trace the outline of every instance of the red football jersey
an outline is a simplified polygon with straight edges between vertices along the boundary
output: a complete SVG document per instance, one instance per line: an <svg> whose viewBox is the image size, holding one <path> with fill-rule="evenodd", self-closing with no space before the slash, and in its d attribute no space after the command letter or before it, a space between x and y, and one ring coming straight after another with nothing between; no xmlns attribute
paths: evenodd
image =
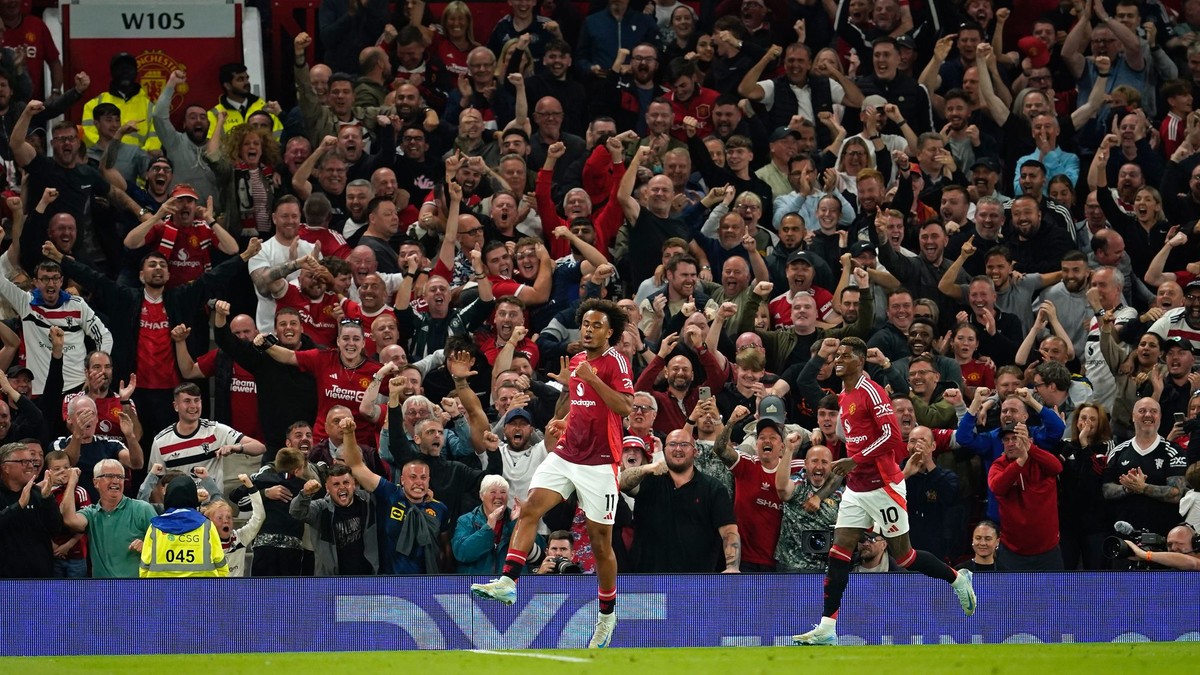
<svg viewBox="0 0 1200 675"><path fill-rule="evenodd" d="M334 317L334 309L342 303L342 299L334 293L327 292L318 300L314 301L303 294L296 283L289 283L284 295L276 300L276 310L287 307L296 309L300 314L304 334L309 336L319 347L335 347L337 329L337 321Z"/></svg>
<svg viewBox="0 0 1200 675"><path fill-rule="evenodd" d="M734 510L742 541L744 561L759 565L774 565L774 554L782 522L782 507L775 484L775 471L766 471L756 457L740 456L731 469L734 479Z"/></svg>
<svg viewBox="0 0 1200 675"><path fill-rule="evenodd" d="M313 429L315 445L329 437L323 425L328 413L334 405L342 405L352 410L356 425L356 438L360 444L376 448L378 444L378 430L376 424L363 417L359 411L359 404L375 373L382 367L379 363L367 359L355 368L343 367L337 350L305 350L294 352L300 371L313 374L318 390L318 409ZM381 390L386 393L387 385L385 381Z"/></svg>
<svg viewBox="0 0 1200 675"><path fill-rule="evenodd" d="M791 309L794 295L789 291L771 300L768 306L772 324L772 328L786 328L792 326ZM833 312L833 298L831 293L822 287L812 286L810 290L817 307L817 319L825 322Z"/></svg>
<svg viewBox="0 0 1200 675"><path fill-rule="evenodd" d="M866 492L884 487L885 483L897 484L904 479L898 462L903 462L907 456L907 447L902 439L898 421L893 410L890 396L864 373L852 389L839 394L839 418L845 437L847 456L854 458L858 465L847 477L846 487L857 492Z"/></svg>
<svg viewBox="0 0 1200 675"><path fill-rule="evenodd" d="M592 387L572 374L569 383L570 408L566 429L554 450L565 459L576 464L587 465L615 464L619 459L623 436L622 417L610 409ZM589 362L599 379L617 392L630 395L634 393L632 375L628 362L614 347L610 347L597 359ZM587 358L586 352L580 352L570 359L571 373Z"/></svg>
<svg viewBox="0 0 1200 675"><path fill-rule="evenodd" d="M232 365L232 374L230 386L230 426L255 439L263 439L258 411L258 396L256 382L253 375L235 361ZM199 357L195 361L198 368L207 378L216 375L216 359L218 351L214 349Z"/></svg>
<svg viewBox="0 0 1200 675"><path fill-rule="evenodd" d="M151 301L148 297L143 299L140 315L140 329L138 334L137 355L137 376L139 389L174 389L180 382L174 348L174 344L170 334L171 328L168 315L162 301Z"/></svg>

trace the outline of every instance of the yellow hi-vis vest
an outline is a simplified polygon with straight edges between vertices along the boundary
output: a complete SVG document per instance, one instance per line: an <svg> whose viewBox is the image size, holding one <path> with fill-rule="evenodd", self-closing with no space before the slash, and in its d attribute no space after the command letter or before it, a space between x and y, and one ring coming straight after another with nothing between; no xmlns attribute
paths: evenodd
<svg viewBox="0 0 1200 675"><path fill-rule="evenodd" d="M89 147L98 143L99 133L95 126L93 111L98 104L111 103L120 110L122 123L138 120L139 122L135 131L122 137L122 142L138 146L147 151L161 150L161 143L154 128L151 115L154 103L148 97L144 88L128 100L106 91L85 103L82 122L85 143Z"/></svg>
<svg viewBox="0 0 1200 675"><path fill-rule="evenodd" d="M225 556L216 528L207 519L202 526L183 534L171 534L150 525L143 541L139 578L222 577L229 576Z"/></svg>

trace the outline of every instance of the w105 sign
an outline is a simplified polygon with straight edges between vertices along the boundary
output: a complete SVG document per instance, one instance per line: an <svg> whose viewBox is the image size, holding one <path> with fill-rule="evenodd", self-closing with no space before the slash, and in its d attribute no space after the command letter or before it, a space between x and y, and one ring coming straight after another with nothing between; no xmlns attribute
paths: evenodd
<svg viewBox="0 0 1200 675"><path fill-rule="evenodd" d="M230 3L100 3L82 2L71 6L71 37L76 38L221 38L235 37L236 32L235 4Z"/></svg>

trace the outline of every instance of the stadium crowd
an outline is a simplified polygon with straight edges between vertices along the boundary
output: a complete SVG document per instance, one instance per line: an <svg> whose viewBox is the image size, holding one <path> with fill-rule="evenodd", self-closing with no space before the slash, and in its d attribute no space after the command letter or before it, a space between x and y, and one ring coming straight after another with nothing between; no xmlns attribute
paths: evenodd
<svg viewBox="0 0 1200 675"><path fill-rule="evenodd" d="M844 455L832 358L842 336L867 340L869 376L888 388L910 453L905 464L913 546L974 570L1108 569L1100 544L1117 520L1166 537L1172 552L1193 553L1200 513L1200 305L1200 114L1191 108L1200 73L1200 0L1018 2L890 0L509 1L511 12L490 29L474 24L471 3L323 0L318 36L294 36L295 107L254 95L245 65L221 67L219 100L187 100L172 118L172 100L193 75L177 70L151 101L129 53L113 57L108 73L66 73L40 19L3 0L0 123L8 246L0 257L0 369L0 577L498 573L533 472L562 434L568 358L578 352L580 307L615 301L629 319L613 348L629 362L636 392L622 443L614 544L622 572L823 571L840 492L828 466ZM594 570L584 516L571 500L547 514L529 567L540 574ZM895 571L881 533L869 532L858 546L858 571ZM62 122L99 75L108 88Z"/></svg>

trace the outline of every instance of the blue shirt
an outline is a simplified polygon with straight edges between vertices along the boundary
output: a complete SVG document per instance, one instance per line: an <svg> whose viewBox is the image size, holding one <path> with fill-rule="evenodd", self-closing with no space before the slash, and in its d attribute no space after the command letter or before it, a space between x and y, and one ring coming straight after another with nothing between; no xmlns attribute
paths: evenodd
<svg viewBox="0 0 1200 675"><path fill-rule="evenodd" d="M374 492L380 530L380 574L414 574L437 573L437 570L425 570L425 547L417 547L406 556L396 552L396 543L399 537L403 521L414 505L409 501L401 487L382 477ZM435 500L430 500L418 505L427 513L437 518L440 534L449 530L449 508L444 504Z"/></svg>
<svg viewBox="0 0 1200 675"><path fill-rule="evenodd" d="M1014 196L1022 195L1023 191L1019 183L1020 167L1027 161L1032 160L1039 161L1046 167L1046 178L1043 188L1043 193L1048 196L1048 188L1052 179L1058 175L1066 175L1073 186L1078 182L1080 170L1080 162L1077 155L1063 151L1060 147L1055 147L1043 158L1039 158L1040 151L1036 149L1031 153L1018 159L1015 166L1016 172L1014 179Z"/></svg>

